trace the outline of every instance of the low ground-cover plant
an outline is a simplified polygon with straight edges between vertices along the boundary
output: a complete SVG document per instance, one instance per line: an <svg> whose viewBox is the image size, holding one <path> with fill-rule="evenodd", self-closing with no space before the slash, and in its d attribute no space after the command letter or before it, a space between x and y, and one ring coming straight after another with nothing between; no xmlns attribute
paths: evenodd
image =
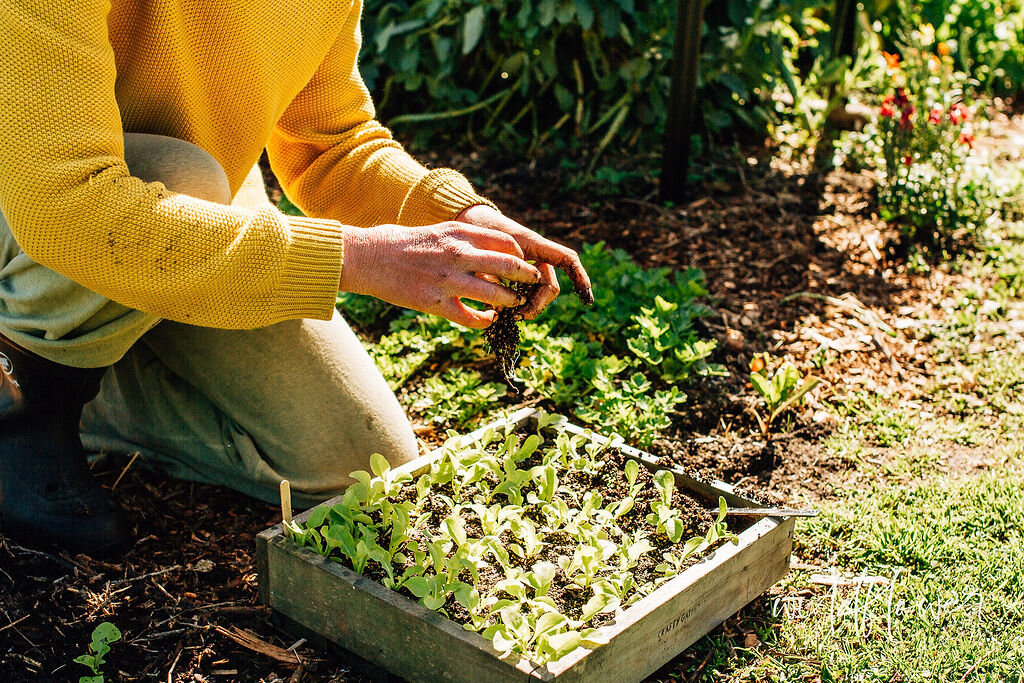
<svg viewBox="0 0 1024 683"><path fill-rule="evenodd" d="M105 679L102 669L105 663L105 656L110 652L110 644L121 639L122 635L119 629L113 624L109 622L101 622L93 631L88 653L75 658L74 662L84 665L90 669L92 675L79 677L79 683L103 683Z"/></svg>
<svg viewBox="0 0 1024 683"><path fill-rule="evenodd" d="M540 415L536 430L524 437L509 428L489 430L473 443L452 438L426 472L416 477L392 472L383 456L371 458L372 473L353 472L355 482L336 505L315 508L304 525L287 524L288 534L297 542L413 598L491 640L505 656L515 653L542 663L559 659L579 647L596 647L603 643L597 627L692 564L698 555L735 536L725 529L723 500L716 519L696 500L681 494L670 471L651 472L603 442L559 429L556 416Z"/></svg>
<svg viewBox="0 0 1024 683"><path fill-rule="evenodd" d="M673 272L666 268L642 269L625 252L594 244L583 248L582 259L592 278L596 300L592 306L583 306L578 298L566 294L555 300L537 321L521 323L521 355L518 380L529 394L543 399L587 425L621 435L643 448L671 423L671 416L685 400L684 385L698 378L725 373L723 369L709 361L716 343L699 335L697 322L710 311L699 302L706 295L700 270ZM407 386L418 397L413 406L429 421L448 427L459 427L500 408L504 393L495 382L484 382L475 366L490 356L483 334L432 316L406 311L389 320L387 333L368 343L368 348L393 390ZM475 386L466 409L432 411L422 398L436 391L417 387L415 378L433 362L441 359L463 369L458 380ZM362 298L347 294L341 300L341 312L367 310ZM455 414L458 419L448 424L437 417ZM572 287L563 280L564 292Z"/></svg>
<svg viewBox="0 0 1024 683"><path fill-rule="evenodd" d="M774 421L788 409L800 404L808 393L822 381L818 378L804 373L790 362L784 362L773 368L774 360L768 353L761 353L754 356L750 364L750 383L765 403L763 413L753 412L764 434L768 433Z"/></svg>

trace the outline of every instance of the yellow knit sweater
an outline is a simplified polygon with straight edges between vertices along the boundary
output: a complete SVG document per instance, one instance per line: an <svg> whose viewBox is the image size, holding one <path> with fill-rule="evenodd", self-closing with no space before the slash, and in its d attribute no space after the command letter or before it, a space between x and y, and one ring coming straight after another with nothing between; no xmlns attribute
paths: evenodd
<svg viewBox="0 0 1024 683"><path fill-rule="evenodd" d="M0 208L21 248L34 260L121 304L177 321L224 328L258 327L295 317L327 318L332 314L342 262L341 223L365 227L379 224L426 225L452 219L465 207L484 202L461 175L445 168L429 172L410 158L378 122L358 69L360 0L45 0L0 0ZM311 218L290 218L275 210L240 210L181 195L130 176L123 157L123 131L162 134L190 141L212 154L225 169L234 194L266 146L272 166L289 198Z"/></svg>

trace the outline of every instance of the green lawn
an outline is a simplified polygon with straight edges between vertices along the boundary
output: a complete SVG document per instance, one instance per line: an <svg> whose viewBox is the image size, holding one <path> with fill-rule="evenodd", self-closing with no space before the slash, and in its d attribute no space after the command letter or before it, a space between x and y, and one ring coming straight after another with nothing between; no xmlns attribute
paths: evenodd
<svg viewBox="0 0 1024 683"><path fill-rule="evenodd" d="M840 489L820 505L820 517L798 523L794 551L796 566L762 610L748 609L738 625L742 632L756 629L760 642L749 643L749 637L713 635L696 644L695 664L670 673L669 679L717 681L1024 681L1024 403L1024 304L1020 300L1020 279L1024 269L1024 225L1009 226L1002 241L960 266L974 283L947 296L946 319L918 332L932 343L937 368L928 386L912 401L865 394L837 397L832 408L842 425L826 447L856 464L855 486Z"/></svg>

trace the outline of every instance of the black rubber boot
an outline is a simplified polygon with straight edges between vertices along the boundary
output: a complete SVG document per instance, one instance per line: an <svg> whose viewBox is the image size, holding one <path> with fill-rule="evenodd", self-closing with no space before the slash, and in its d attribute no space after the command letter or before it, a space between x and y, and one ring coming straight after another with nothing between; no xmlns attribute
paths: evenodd
<svg viewBox="0 0 1024 683"><path fill-rule="evenodd" d="M26 351L0 335L0 533L28 546L39 548L55 546L72 552L100 556L115 554L130 547L132 535L121 511L90 473L79 433L79 423L83 405L96 396L105 369L78 369L50 362Z"/></svg>

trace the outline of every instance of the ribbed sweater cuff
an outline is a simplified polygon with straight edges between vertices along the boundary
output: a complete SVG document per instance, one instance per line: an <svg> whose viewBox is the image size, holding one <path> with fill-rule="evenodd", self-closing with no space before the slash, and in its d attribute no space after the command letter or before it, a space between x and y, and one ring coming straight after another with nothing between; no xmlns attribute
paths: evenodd
<svg viewBox="0 0 1024 683"><path fill-rule="evenodd" d="M450 169L435 169L423 176L409 191L400 211L398 221L400 225L412 226L431 225L455 219L462 211L471 206L483 204L496 208L493 203L476 193L470 183L462 174Z"/></svg>
<svg viewBox="0 0 1024 683"><path fill-rule="evenodd" d="M331 319L336 301L344 252L342 226L338 221L289 216L291 243L286 256L281 279L277 290L272 314L276 321L299 318Z"/></svg>

